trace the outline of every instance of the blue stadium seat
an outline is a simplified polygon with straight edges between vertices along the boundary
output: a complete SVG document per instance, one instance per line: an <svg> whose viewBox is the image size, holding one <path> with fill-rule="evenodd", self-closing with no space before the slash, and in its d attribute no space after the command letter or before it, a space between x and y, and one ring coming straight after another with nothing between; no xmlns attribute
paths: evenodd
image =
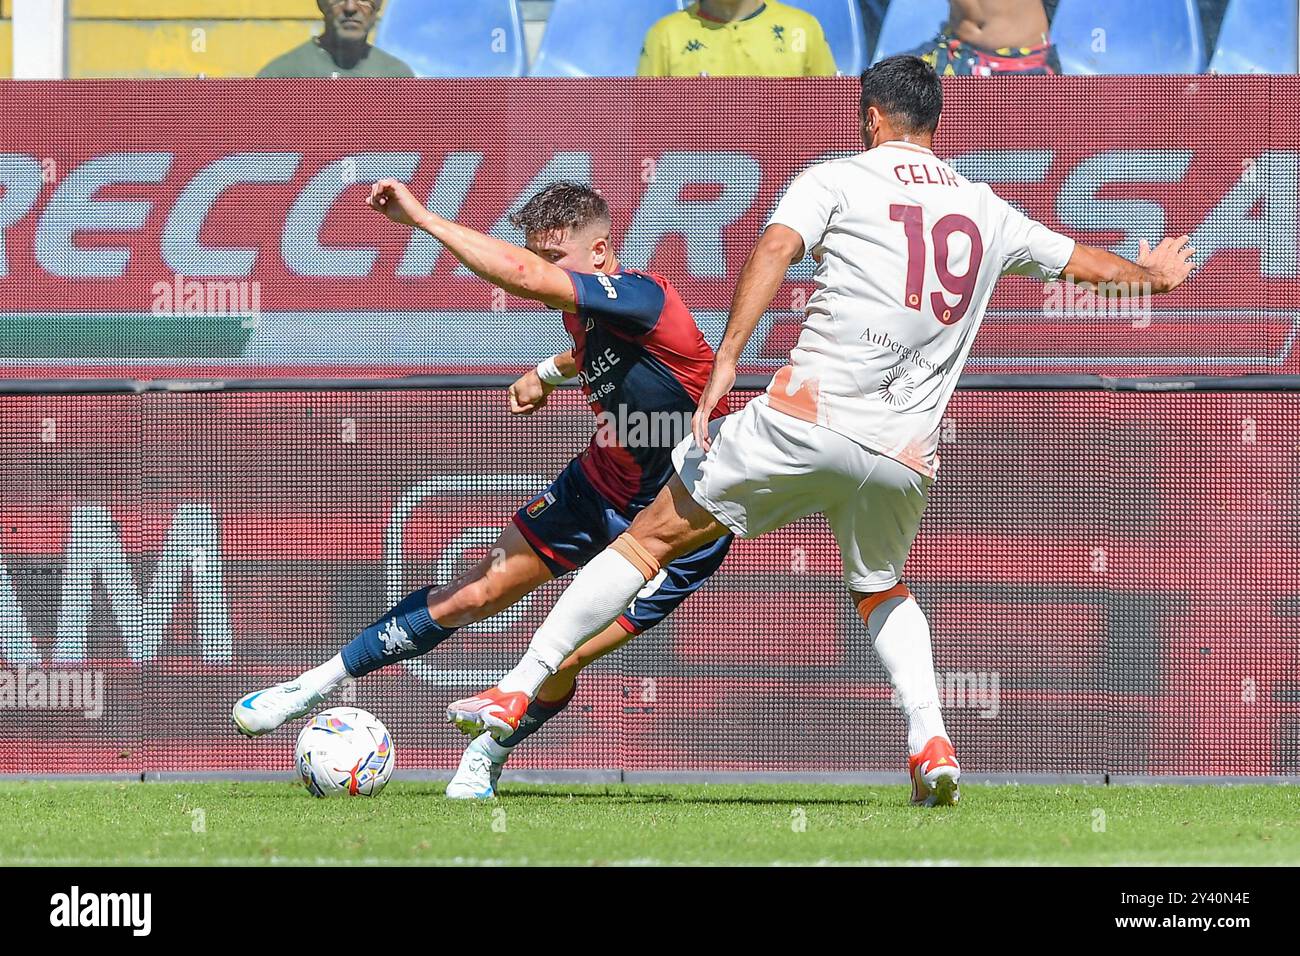
<svg viewBox="0 0 1300 956"><path fill-rule="evenodd" d="M911 51L927 41L935 38L946 23L949 11L949 0L892 0L884 16L872 63L888 56Z"/></svg>
<svg viewBox="0 0 1300 956"><path fill-rule="evenodd" d="M1052 38L1057 47L1066 74L1137 74L1200 73L1205 67L1204 39L1196 0L1061 0L1051 27Z"/></svg>
<svg viewBox="0 0 1300 956"><path fill-rule="evenodd" d="M859 74L866 66L866 44L861 11L858 0L783 0L789 5L803 9L811 13L817 18L823 29L840 73L847 75Z"/></svg>
<svg viewBox="0 0 1300 956"><path fill-rule="evenodd" d="M685 0L621 0L617 12L611 15L610 0L555 0L531 75L547 77L564 76L635 76L644 35L657 20L682 8Z"/></svg>
<svg viewBox="0 0 1300 956"><path fill-rule="evenodd" d="M420 77L507 77L525 75L526 50L520 9L517 0L388 0L374 43L380 48L406 62Z"/></svg>
<svg viewBox="0 0 1300 956"><path fill-rule="evenodd" d="M1295 0L1230 0L1219 33L1214 54L1209 65L1209 72L1228 73L1296 73L1299 67L1297 55L1297 6Z"/></svg>

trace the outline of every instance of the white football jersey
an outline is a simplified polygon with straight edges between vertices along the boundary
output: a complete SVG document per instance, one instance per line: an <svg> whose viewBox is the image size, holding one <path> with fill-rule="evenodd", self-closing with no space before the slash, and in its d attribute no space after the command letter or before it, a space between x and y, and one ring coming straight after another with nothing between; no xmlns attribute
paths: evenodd
<svg viewBox="0 0 1300 956"><path fill-rule="evenodd" d="M771 407L824 426L927 475L935 474L940 424L997 281L1005 273L1050 280L1058 277L1073 253L1075 242L1024 216L982 183L970 182L927 149L910 143L890 142L855 156L812 166L793 181L769 221L795 229L818 264L815 285L789 366L777 373L767 391Z"/></svg>

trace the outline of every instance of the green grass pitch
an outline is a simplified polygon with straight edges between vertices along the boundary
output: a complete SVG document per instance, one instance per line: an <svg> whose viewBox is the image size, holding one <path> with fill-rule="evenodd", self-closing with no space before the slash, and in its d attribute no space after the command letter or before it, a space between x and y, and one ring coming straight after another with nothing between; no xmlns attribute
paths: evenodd
<svg viewBox="0 0 1300 956"><path fill-rule="evenodd" d="M295 783L99 783L30 781L0 783L0 865L487 864L1023 864L1027 865L1184 864L1300 864L1298 791L1281 786L964 786L960 806L934 809L910 807L904 786L758 785L508 786L495 802L465 803L445 800L440 783L393 783L378 799L313 800Z"/></svg>

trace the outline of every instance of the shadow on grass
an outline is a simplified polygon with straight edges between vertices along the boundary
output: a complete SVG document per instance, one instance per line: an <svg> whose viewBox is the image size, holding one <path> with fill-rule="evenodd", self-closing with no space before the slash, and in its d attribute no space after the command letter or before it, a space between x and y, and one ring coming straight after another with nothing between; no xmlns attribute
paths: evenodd
<svg viewBox="0 0 1300 956"><path fill-rule="evenodd" d="M888 806L898 801L896 797L867 794L856 798L844 797L773 797L741 794L733 796L657 793L631 793L619 791L556 791L517 790L507 787L498 795L502 803L533 799L600 805L623 804L637 805L660 804L735 806Z"/></svg>

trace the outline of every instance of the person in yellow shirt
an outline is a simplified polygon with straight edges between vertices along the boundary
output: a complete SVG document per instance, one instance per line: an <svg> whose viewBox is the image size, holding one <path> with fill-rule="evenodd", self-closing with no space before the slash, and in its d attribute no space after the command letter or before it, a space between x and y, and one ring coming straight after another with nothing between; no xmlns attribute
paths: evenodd
<svg viewBox="0 0 1300 956"><path fill-rule="evenodd" d="M699 0L686 9L661 18L647 33L638 66L638 76L677 77L708 76L835 76L838 70L819 21L810 13L774 0Z"/></svg>

